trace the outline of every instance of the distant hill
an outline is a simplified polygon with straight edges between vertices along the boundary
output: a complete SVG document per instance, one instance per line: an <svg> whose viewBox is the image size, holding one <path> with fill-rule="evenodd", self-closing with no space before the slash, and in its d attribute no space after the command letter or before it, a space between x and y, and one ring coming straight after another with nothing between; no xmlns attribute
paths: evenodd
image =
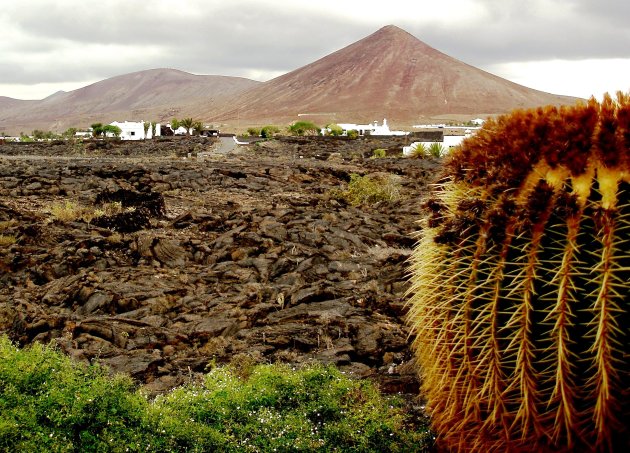
<svg viewBox="0 0 630 453"><path fill-rule="evenodd" d="M61 130L71 126L88 125L96 121L110 122L116 120L147 120L162 121L177 117L187 116L187 106L202 99L207 103L213 104L244 90L257 86L260 82L244 78L212 75L195 75L172 69L153 69L113 77L70 92L59 92L39 101L0 100L0 129L5 124L14 128L17 124L24 130L29 131L36 127L47 130L54 129Z"/></svg>
<svg viewBox="0 0 630 453"><path fill-rule="evenodd" d="M351 122L381 120L386 116L392 125L417 123L421 118L445 115L486 115L506 112L515 108L574 103L578 98L550 94L519 85L464 63L433 48L396 26L389 25L361 40L314 62L264 83L237 77L195 75L172 69L155 69L118 76L66 93L60 92L40 101L21 101L9 98L0 98L0 129L29 131L35 128L47 130L63 130L70 126L88 125L94 121L133 120L152 120L161 121L190 116L200 120L242 125L270 123L285 124L300 118L313 120L321 124L332 121Z"/></svg>

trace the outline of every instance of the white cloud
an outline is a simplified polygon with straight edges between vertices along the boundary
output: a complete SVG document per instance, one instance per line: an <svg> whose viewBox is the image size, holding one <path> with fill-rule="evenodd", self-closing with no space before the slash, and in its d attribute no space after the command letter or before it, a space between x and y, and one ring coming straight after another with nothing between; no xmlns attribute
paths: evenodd
<svg viewBox="0 0 630 453"><path fill-rule="evenodd" d="M551 93L587 98L594 96L600 100L605 92L613 94L619 91L630 92L630 80L628 76L630 72L630 59L589 59L577 61L558 60L545 61L515 62L488 66L484 68L490 72L522 85Z"/></svg>
<svg viewBox="0 0 630 453"><path fill-rule="evenodd" d="M27 85L21 84L8 84L0 83L0 93L10 93L12 98L28 100L39 100L49 96L59 91L71 91L89 85L98 81L99 80L83 80L83 81L64 83L51 83L31 84Z"/></svg>

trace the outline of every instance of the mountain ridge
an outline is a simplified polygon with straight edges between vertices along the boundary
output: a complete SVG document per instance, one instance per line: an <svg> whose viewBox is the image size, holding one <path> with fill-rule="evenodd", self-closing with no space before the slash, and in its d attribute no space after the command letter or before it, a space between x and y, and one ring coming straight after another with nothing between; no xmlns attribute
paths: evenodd
<svg viewBox="0 0 630 453"><path fill-rule="evenodd" d="M362 39L306 65L265 82L260 82L244 78L216 75L195 75L177 69L159 68L115 76L69 92L56 93L40 101L27 101L0 99L0 130L20 127L24 130L35 128L53 130L73 126L84 126L96 121L131 120L167 121L174 117L192 117L205 121L234 126L269 123L284 124L315 113L317 122L332 122L371 121L387 117L391 123L414 124L425 116L499 114L517 108L574 103L578 98L550 94L522 86L484 71L440 52L397 26L388 25Z"/></svg>

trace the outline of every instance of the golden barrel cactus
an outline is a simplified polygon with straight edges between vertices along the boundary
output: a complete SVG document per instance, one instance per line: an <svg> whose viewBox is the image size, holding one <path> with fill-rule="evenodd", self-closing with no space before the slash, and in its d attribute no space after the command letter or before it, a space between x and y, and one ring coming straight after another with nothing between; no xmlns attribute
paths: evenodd
<svg viewBox="0 0 630 453"><path fill-rule="evenodd" d="M571 107L549 107L515 112L487 122L477 135L465 141L445 164L445 175L436 186L435 195L426 205L431 212L412 257L408 322L415 337L414 346L421 370L422 384L440 447L447 450L479 452L558 451L630 451L629 371L630 367L630 107L629 96L618 92L616 100L607 95L601 103L594 100Z"/></svg>

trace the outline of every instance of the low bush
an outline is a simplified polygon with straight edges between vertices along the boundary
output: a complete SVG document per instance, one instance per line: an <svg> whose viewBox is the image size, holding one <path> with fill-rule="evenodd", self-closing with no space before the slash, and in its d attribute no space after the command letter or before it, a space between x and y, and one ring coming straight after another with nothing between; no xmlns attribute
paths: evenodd
<svg viewBox="0 0 630 453"><path fill-rule="evenodd" d="M351 174L349 183L345 190L332 190L329 194L330 198L341 199L355 206L373 204L379 202L390 202L400 199L400 184L396 175L386 174L378 174L361 176L357 174Z"/></svg>
<svg viewBox="0 0 630 453"><path fill-rule="evenodd" d="M375 149L373 152L372 158L383 158L387 157L387 152L385 149L379 148L380 149Z"/></svg>
<svg viewBox="0 0 630 453"><path fill-rule="evenodd" d="M293 135L301 136L310 135L318 135L320 132L320 128L312 122L308 121L298 121L289 126L288 131Z"/></svg>
<svg viewBox="0 0 630 453"><path fill-rule="evenodd" d="M253 127L249 127L247 130L247 135L252 137L256 137L260 136L261 132L261 129Z"/></svg>
<svg viewBox="0 0 630 453"><path fill-rule="evenodd" d="M270 125L266 125L268 126L264 126L261 130L260 135L263 138L271 138L273 137L280 132L280 129L276 126Z"/></svg>
<svg viewBox="0 0 630 453"><path fill-rule="evenodd" d="M332 123L326 126L327 135L331 136L335 136L335 137L343 135L343 128L337 124Z"/></svg>
<svg viewBox="0 0 630 453"><path fill-rule="evenodd" d="M428 154L433 157L439 158L443 156L445 152L445 148L444 147L441 143L435 142L429 146L428 150Z"/></svg>
<svg viewBox="0 0 630 453"><path fill-rule="evenodd" d="M422 159L428 156L428 148L423 143L419 143L411 149L411 151L408 157L413 158Z"/></svg>
<svg viewBox="0 0 630 453"><path fill-rule="evenodd" d="M0 337L0 451L225 451L229 452L252 451L428 451L432 437L425 424L418 424L404 413L401 399L385 397L370 382L351 379L336 369L319 365L296 369L283 365L256 365L243 377L229 367L213 368L201 384L185 386L150 401L134 388L130 379L122 376L111 377L101 367L76 364L53 348L36 344L21 350L4 337Z"/></svg>

